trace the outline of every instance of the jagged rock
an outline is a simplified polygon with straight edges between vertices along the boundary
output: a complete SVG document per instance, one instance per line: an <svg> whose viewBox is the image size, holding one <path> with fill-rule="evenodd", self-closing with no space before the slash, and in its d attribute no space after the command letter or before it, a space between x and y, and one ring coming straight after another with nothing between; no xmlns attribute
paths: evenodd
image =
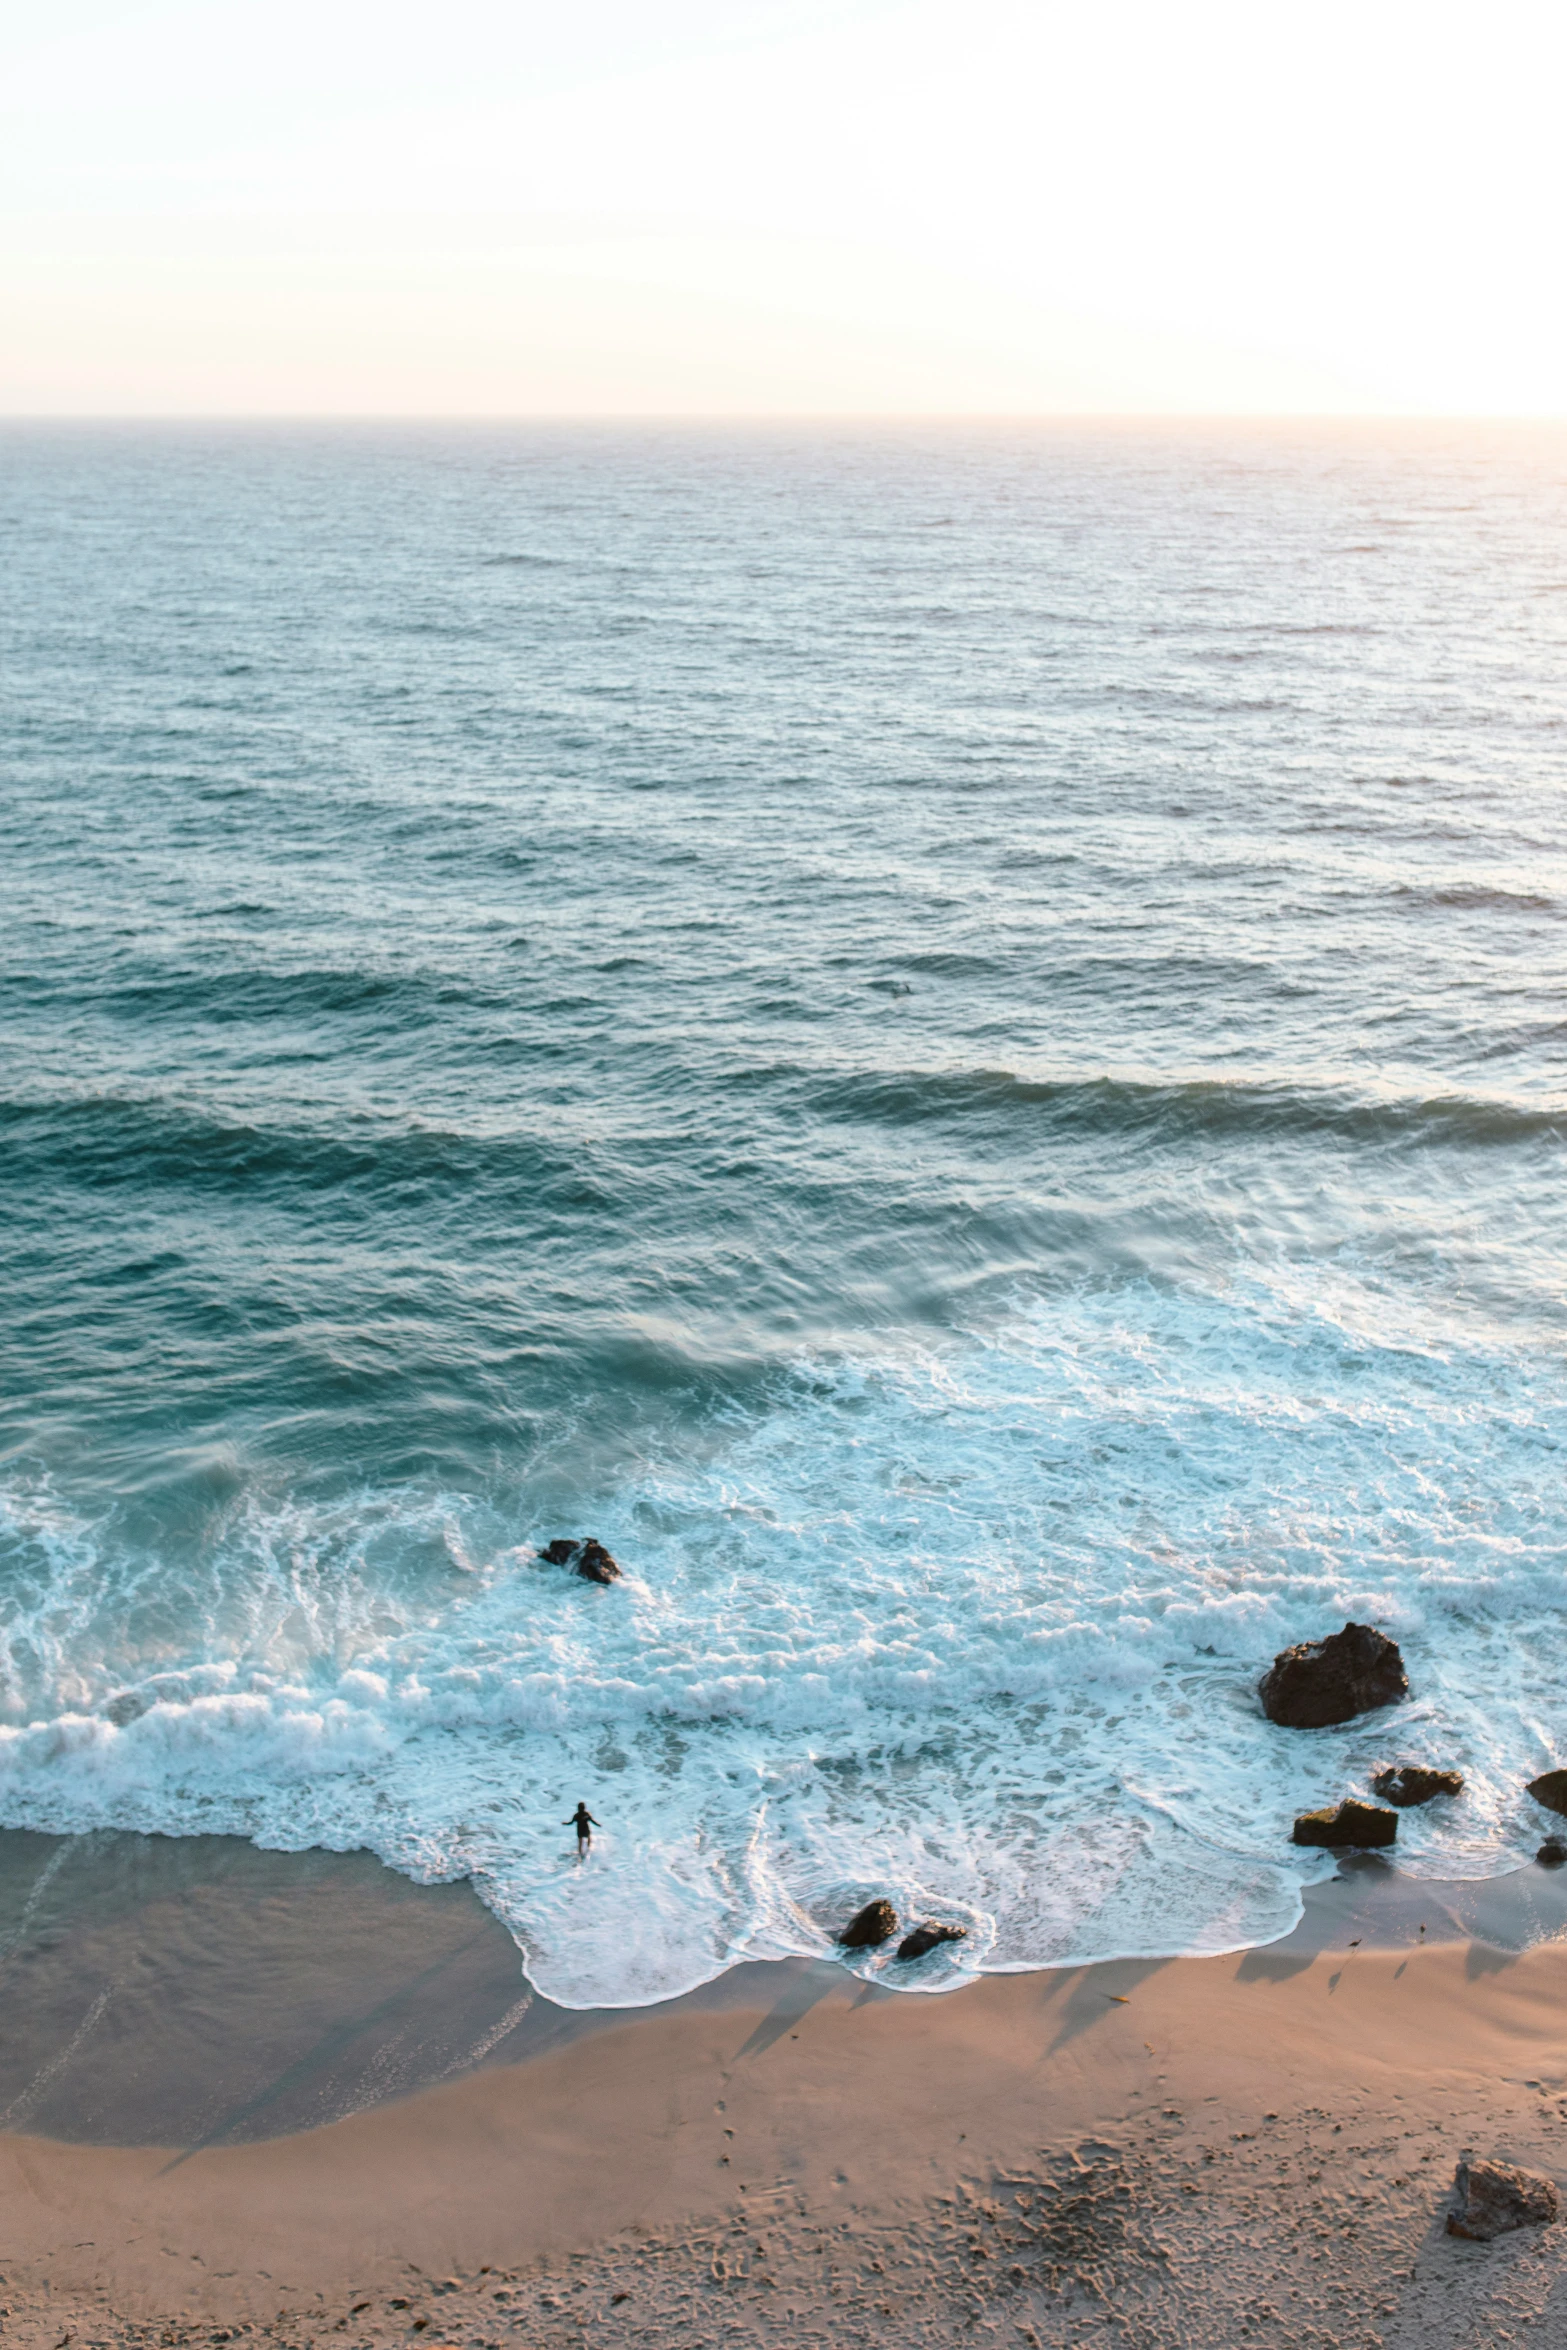
<svg viewBox="0 0 1567 2350"><path fill-rule="evenodd" d="M1367 1849L1393 1845L1397 1830L1397 1813L1350 1797L1336 1806L1297 1816L1293 1827L1293 1843L1303 1846Z"/></svg>
<svg viewBox="0 0 1567 2350"><path fill-rule="evenodd" d="M958 1925L927 1922L914 1929L901 1942L896 1953L897 1960L904 1961L917 1959L942 1944L966 1938L967 1928Z"/></svg>
<svg viewBox="0 0 1567 2350"><path fill-rule="evenodd" d="M1456 1795L1462 1792L1464 1780L1459 1772L1406 1764L1384 1769L1375 1774L1370 1782L1374 1792L1385 1801L1401 1809L1424 1804L1439 1795Z"/></svg>
<svg viewBox="0 0 1567 2350"><path fill-rule="evenodd" d="M1567 1817L1567 1769L1555 1769L1529 1782L1527 1792L1546 1808Z"/></svg>
<svg viewBox="0 0 1567 2350"><path fill-rule="evenodd" d="M891 1938L898 1928L897 1914L891 1902L884 1899L876 1899L865 1905L837 1936L840 1946L847 1948L877 1948Z"/></svg>
<svg viewBox="0 0 1567 2350"><path fill-rule="evenodd" d="M1280 1653L1258 1687L1267 1718L1285 1726L1311 1728L1340 1723L1369 1710L1397 1702L1408 1694L1408 1679L1396 1644L1370 1626L1347 1623L1342 1631L1318 1642L1300 1643Z"/></svg>
<svg viewBox="0 0 1567 2350"><path fill-rule="evenodd" d="M1537 1851L1536 1860L1543 1867L1554 1869L1567 1864L1567 1842L1553 1835L1546 1838Z"/></svg>
<svg viewBox="0 0 1567 2350"><path fill-rule="evenodd" d="M1449 2234L1485 2242L1523 2227L1550 2224L1558 2215L1558 2191L1551 2178L1503 2163L1478 2160L1466 2151L1458 2164L1454 2185L1454 2203L1446 2221Z"/></svg>
<svg viewBox="0 0 1567 2350"><path fill-rule="evenodd" d="M580 1577L607 1585L620 1578L621 1571L617 1562L603 1545L593 1538L578 1540L556 1537L538 1554L545 1562L554 1565L571 1565Z"/></svg>

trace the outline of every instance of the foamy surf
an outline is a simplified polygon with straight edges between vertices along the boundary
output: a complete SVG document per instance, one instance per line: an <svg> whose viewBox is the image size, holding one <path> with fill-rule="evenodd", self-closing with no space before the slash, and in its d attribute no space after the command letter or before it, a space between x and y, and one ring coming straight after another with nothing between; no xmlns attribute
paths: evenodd
<svg viewBox="0 0 1567 2350"><path fill-rule="evenodd" d="M1457 1764L1466 1796L1401 1819L1400 1860L1448 1878L1489 1872L1533 1848L1524 1781L1550 1760L1555 1663L1533 1634L1562 1569L1541 1486L1564 1430L1529 1352L1463 1340L1446 1308L1391 1317L1345 1273L1317 1284L1297 1269L1207 1295L1147 1282L1020 1305L1002 1329L941 1348L800 1365L696 1462L649 1461L633 1485L593 1503L594 1523L628 1571L607 1591L540 1563L532 1540L497 1541L499 1511L452 1496L359 1495L330 1509L239 1503L182 1591L190 1621L145 1604L155 1565L22 1487L6 1499L6 1638L0 1813L13 1826L239 1833L271 1847L367 1848L416 1878L470 1877L519 1942L533 1984L563 2005L637 2004L675 1995L747 1956L830 1953L836 1926L875 1893L907 1920L959 1924L965 1937L910 1965L876 1951L852 1963L898 1988L939 1991L979 1970L1242 1947L1288 1930L1305 1881L1333 1864L1287 1843L1293 1812L1350 1790L1389 1755ZM1410 1704L1330 1733L1288 1734L1262 1719L1254 1683L1275 1649L1356 1615L1387 1626L1410 1662ZM605 1825L579 1868L565 1814L582 1793Z"/></svg>

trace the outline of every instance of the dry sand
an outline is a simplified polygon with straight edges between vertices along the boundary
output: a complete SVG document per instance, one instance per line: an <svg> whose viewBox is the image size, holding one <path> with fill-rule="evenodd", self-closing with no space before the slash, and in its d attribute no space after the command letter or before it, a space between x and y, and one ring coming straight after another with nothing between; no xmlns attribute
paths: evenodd
<svg viewBox="0 0 1567 2350"><path fill-rule="evenodd" d="M1445 2237L1442 2214L1458 2151L1466 2145L1567 2178L1567 1939L1567 1906L1567 1883L1532 1869L1487 1888L1424 1887L1376 1867L1319 1890L1290 1941L1244 1955L996 1977L939 1999L872 1991L830 1965L743 1967L695 1998L631 2015L575 2019L525 1997L509 1947L462 1888L422 1894L358 1858L297 1860L128 1839L54 1867L48 1839L0 1840L0 2047L12 2111L0 2149L0 2332L18 2346L239 2341L555 2346L776 2344L1305 2345L1431 2350L1567 2343L1567 2222L1480 2247ZM125 2128L140 2078L148 2112L195 2121L182 2131Z"/></svg>

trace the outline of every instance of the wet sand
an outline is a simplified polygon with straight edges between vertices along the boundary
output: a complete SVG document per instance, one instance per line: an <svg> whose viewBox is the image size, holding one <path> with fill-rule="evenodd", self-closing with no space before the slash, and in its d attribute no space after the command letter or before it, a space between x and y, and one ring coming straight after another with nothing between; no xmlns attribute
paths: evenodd
<svg viewBox="0 0 1567 2350"><path fill-rule="evenodd" d="M1483 1887L1423 1886L1373 1862L1314 1892L1297 1933L1263 1951L992 1978L942 1998L900 1996L810 1962L743 1966L691 1998L632 2013L572 2014L528 1995L514 1946L465 1887L414 1888L362 1855L267 1856L225 1840L5 1838L0 1858L0 2330L19 2345L257 2339L483 2345L951 2342L1365 2345L1451 2350L1505 2341L1567 2346L1567 2224L1476 2247L1442 2233L1444 2197L1464 2145L1567 2176L1567 1877L1530 1868Z"/></svg>

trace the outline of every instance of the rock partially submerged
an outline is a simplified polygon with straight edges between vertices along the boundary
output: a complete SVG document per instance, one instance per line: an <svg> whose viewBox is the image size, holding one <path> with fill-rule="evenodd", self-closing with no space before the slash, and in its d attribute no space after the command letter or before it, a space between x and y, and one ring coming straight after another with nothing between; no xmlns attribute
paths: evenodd
<svg viewBox="0 0 1567 2350"><path fill-rule="evenodd" d="M879 1947L891 1938L898 1928L897 1914L891 1902L885 1899L876 1899L865 1905L838 1935L837 1940L840 1946L852 1949Z"/></svg>
<svg viewBox="0 0 1567 2350"><path fill-rule="evenodd" d="M1300 1643L1280 1653L1259 1685L1259 1696L1268 1719L1285 1726L1307 1728L1328 1726L1352 1719L1358 1714L1397 1702L1408 1694L1408 1679L1396 1644L1372 1627L1347 1622L1342 1631L1318 1642Z"/></svg>
<svg viewBox="0 0 1567 2350"><path fill-rule="evenodd" d="M1292 1839L1296 1845L1331 1848L1371 1849L1393 1845L1397 1831L1397 1813L1350 1797L1337 1805L1297 1816Z"/></svg>
<svg viewBox="0 0 1567 2350"><path fill-rule="evenodd" d="M1439 1795L1457 1795L1462 1792L1464 1781L1460 1772L1407 1764L1384 1769L1376 1773L1370 1782L1374 1792L1385 1801L1401 1809L1425 1804Z"/></svg>
<svg viewBox="0 0 1567 2350"><path fill-rule="evenodd" d="M1551 1869L1559 1868L1567 1863L1567 1842L1558 1836L1547 1836L1537 1851L1536 1860L1540 1866Z"/></svg>
<svg viewBox="0 0 1567 2350"><path fill-rule="evenodd" d="M617 1562L603 1545L593 1538L578 1539L558 1538L549 1543L539 1555L548 1563L554 1565L570 1565L580 1577L607 1585L620 1578L621 1572Z"/></svg>
<svg viewBox="0 0 1567 2350"><path fill-rule="evenodd" d="M1546 1808L1563 1816L1567 1816L1567 1769L1554 1769L1529 1782L1527 1792Z"/></svg>
<svg viewBox="0 0 1567 2350"><path fill-rule="evenodd" d="M900 1943L896 1955L899 1961L915 1960L943 1944L966 1938L967 1929L960 1925L927 1922L913 1929Z"/></svg>
<svg viewBox="0 0 1567 2350"><path fill-rule="evenodd" d="M1549 2224L1558 2217L1559 2193L1551 2178L1503 2163L1479 2160L1466 2152L1458 2164L1454 2185L1454 2201L1446 2222L1448 2233L1484 2243L1523 2227Z"/></svg>

